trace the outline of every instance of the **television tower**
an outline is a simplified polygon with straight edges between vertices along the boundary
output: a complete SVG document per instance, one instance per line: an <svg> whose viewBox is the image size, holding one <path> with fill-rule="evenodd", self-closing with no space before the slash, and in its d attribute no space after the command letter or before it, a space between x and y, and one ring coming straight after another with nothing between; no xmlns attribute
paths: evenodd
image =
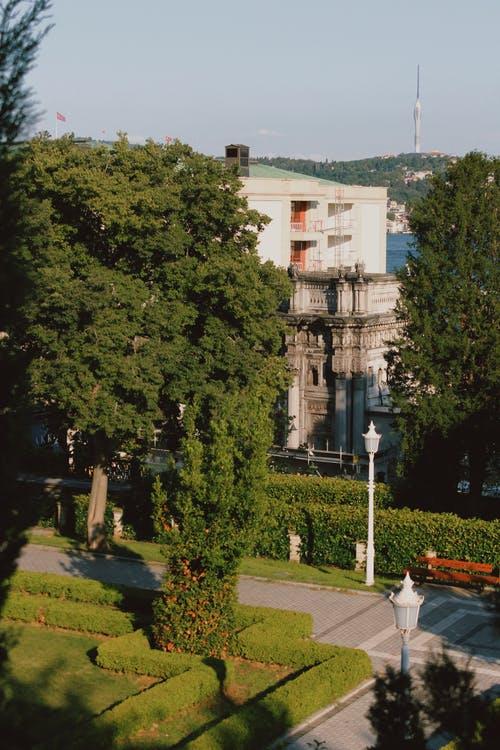
<svg viewBox="0 0 500 750"><path fill-rule="evenodd" d="M420 153L421 149L420 144L420 135L421 113L421 105L419 97L419 65L417 65L417 96L415 105L414 110L415 134L415 153Z"/></svg>

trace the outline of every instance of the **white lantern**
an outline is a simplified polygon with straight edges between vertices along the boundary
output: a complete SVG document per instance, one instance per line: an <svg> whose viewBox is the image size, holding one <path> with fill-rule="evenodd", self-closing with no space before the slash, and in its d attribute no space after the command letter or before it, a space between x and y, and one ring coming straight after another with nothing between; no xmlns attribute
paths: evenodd
<svg viewBox="0 0 500 750"><path fill-rule="evenodd" d="M374 454L378 451L379 443L382 436L376 432L374 423L371 420L367 433L363 434L364 439L365 443L365 449L366 453L370 454Z"/></svg>
<svg viewBox="0 0 500 750"><path fill-rule="evenodd" d="M389 598L393 606L395 625L400 632L402 639L401 662L401 672L408 672L410 663L409 650L409 644L410 632L417 627L419 613L420 607L424 599L424 595L418 595L413 589L414 584L407 571L402 587L397 594L391 593Z"/></svg>
<svg viewBox="0 0 500 750"><path fill-rule="evenodd" d="M402 587L397 594L391 593L389 598L393 606L395 624L398 629L408 631L416 628L417 626L420 607L424 599L423 595L418 595L413 589L414 584L407 571Z"/></svg>

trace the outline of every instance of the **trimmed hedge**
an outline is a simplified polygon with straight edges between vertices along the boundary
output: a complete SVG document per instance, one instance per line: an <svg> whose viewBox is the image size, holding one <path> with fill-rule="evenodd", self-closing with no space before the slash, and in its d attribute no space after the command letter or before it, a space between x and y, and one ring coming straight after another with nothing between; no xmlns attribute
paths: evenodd
<svg viewBox="0 0 500 750"><path fill-rule="evenodd" d="M131 672L166 679L183 673L191 669L197 668L203 664L203 657L189 654L168 653L151 648L148 638L141 629L131 634L110 640L99 646L96 662L100 667L115 671Z"/></svg>
<svg viewBox="0 0 500 750"><path fill-rule="evenodd" d="M183 747L190 750L259 750L286 730L295 726L317 710L350 691L371 674L371 667L369 659L364 652L346 649L341 649L338 654L279 686L257 701L246 704L233 714L222 720L195 739Z"/></svg>
<svg viewBox="0 0 500 750"><path fill-rule="evenodd" d="M3 617L28 622L36 622L50 626L101 634L118 636L134 631L135 619L132 614L107 607L68 601L62 601L42 595L30 595L10 591L1 614Z"/></svg>
<svg viewBox="0 0 500 750"><path fill-rule="evenodd" d="M439 557L490 563L497 566L500 561L500 521L486 521L478 519L463 519L453 514L435 513L406 509L375 510L374 534L375 538L375 565L379 572L401 574L405 567L428 549L434 549ZM356 540L366 538L367 512L361 509L323 506L318 505L305 510L302 515L297 530L304 540L303 547L304 557L313 564L333 564L345 568L352 567Z"/></svg>
<svg viewBox="0 0 500 750"><path fill-rule="evenodd" d="M220 683L216 672L207 666L200 666L184 674L175 676L123 701L103 713L93 720L91 727L76 740L72 737L69 746L75 750L79 748L85 750L89 747L108 749L111 745L110 736L115 740L127 740L136 732L143 728L149 728L157 722L167 719L176 713L207 699L216 697L220 689Z"/></svg>
<svg viewBox="0 0 500 750"><path fill-rule="evenodd" d="M295 503L323 503L335 505L366 506L367 498L367 486L365 482L347 479L287 474L270 474L266 483L266 495L272 500L283 501L288 504ZM375 503L380 508L392 505L394 500L391 488L387 485L382 483L375 483Z"/></svg>
<svg viewBox="0 0 500 750"><path fill-rule="evenodd" d="M151 611L151 604L156 595L154 591L135 589L123 586L107 584L95 580L74 578L55 574L21 571L17 571L10 580L10 590L32 594L43 594L55 598L115 607L129 611Z"/></svg>
<svg viewBox="0 0 500 750"><path fill-rule="evenodd" d="M248 702L229 717L222 719L185 746L194 750L257 750L312 713L348 692L371 674L371 664L366 652L308 641L313 620L308 614L239 605L236 610L237 625L240 629L236 654L252 660L283 664L299 670L270 690ZM97 664L104 667L161 677L174 676L169 680L125 701L96 720L96 725L112 721L119 737L128 737L141 728L166 719L176 711L216 694L222 681L230 683L233 677L231 661L209 660L194 656L160 652L152 649L144 632L137 632L102 644L98 648Z"/></svg>
<svg viewBox="0 0 500 750"><path fill-rule="evenodd" d="M434 549L439 557L490 563L498 567L500 560L500 520L488 521L477 519L464 519L449 513L434 513L417 510L389 508L385 509L375 508L375 565L378 572L401 574L405 567L429 549ZM262 531L253 549L254 554L284 560L288 559L288 528L293 526L302 539L301 555L304 560L313 565L330 564L346 569L353 569L355 560L355 542L367 538L367 508L362 508L314 503L307 504L276 502L275 507L268 506Z"/></svg>

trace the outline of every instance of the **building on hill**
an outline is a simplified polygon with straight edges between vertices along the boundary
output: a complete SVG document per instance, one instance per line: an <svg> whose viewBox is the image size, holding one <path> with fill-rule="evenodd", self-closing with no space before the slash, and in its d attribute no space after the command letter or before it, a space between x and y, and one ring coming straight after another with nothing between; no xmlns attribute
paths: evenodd
<svg viewBox="0 0 500 750"><path fill-rule="evenodd" d="M289 426L274 454L277 460L285 460L297 467L313 461L321 473L364 473L366 464L362 434L372 419L383 436L377 460L377 471L387 475L399 439L392 429L392 417L384 354L396 331L395 307L398 295L397 277L386 273L386 216L387 194L386 188L345 185L251 162L248 147L232 143L226 150L226 165L238 165L243 185L242 192L250 206L272 219L259 238L259 256L288 269L293 283L293 294L286 314L289 330L286 341L286 354L295 377L288 391L286 410Z"/></svg>

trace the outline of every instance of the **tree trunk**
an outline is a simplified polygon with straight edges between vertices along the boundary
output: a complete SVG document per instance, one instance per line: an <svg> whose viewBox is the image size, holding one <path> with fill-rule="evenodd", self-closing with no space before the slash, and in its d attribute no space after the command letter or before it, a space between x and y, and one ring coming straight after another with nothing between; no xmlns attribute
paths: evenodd
<svg viewBox="0 0 500 750"><path fill-rule="evenodd" d="M108 481L106 461L104 451L96 449L89 506L87 523L88 533L87 544L89 549L96 550L102 550L107 548L106 534L105 529L105 510L106 506Z"/></svg>

